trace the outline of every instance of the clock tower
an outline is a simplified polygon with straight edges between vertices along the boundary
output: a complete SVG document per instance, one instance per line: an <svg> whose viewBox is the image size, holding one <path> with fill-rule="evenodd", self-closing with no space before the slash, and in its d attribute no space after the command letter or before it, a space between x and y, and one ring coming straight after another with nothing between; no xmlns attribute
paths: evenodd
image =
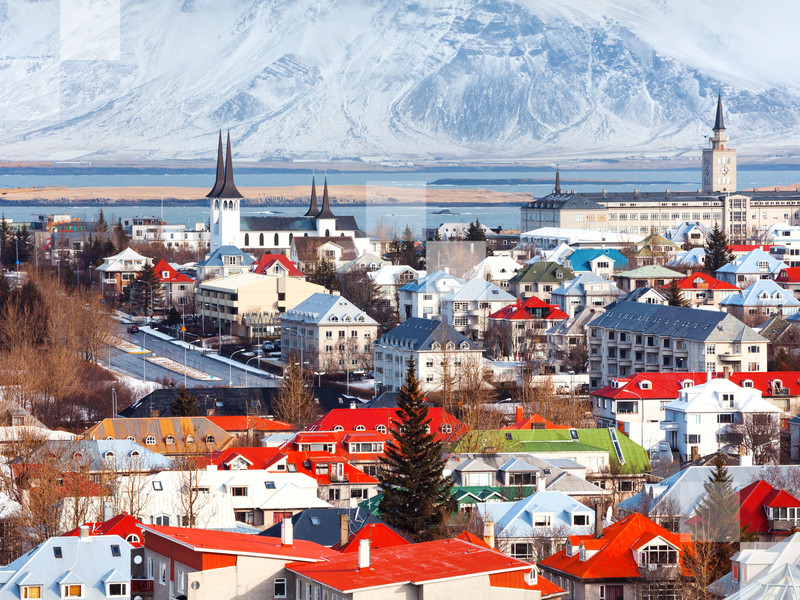
<svg viewBox="0 0 800 600"><path fill-rule="evenodd" d="M711 147L703 149L702 158L702 192L707 193L723 192L730 193L735 192L737 188L736 169L736 151L727 147L728 138L724 124L721 99L719 94L715 122L711 139Z"/></svg>

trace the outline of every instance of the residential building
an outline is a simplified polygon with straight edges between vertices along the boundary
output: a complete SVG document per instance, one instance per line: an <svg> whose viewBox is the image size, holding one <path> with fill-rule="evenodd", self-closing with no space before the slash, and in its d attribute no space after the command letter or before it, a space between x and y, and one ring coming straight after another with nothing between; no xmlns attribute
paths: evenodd
<svg viewBox="0 0 800 600"><path fill-rule="evenodd" d="M103 295L119 295L124 287L129 286L131 281L135 280L144 266L154 264L152 259L141 255L130 248L126 248L117 254L110 257L103 258L103 264L99 265L96 270L101 273L101 283Z"/></svg>
<svg viewBox="0 0 800 600"><path fill-rule="evenodd" d="M796 314L800 308L800 301L789 291L785 289L771 279L753 281L747 288L729 295L718 303L720 308L746 322L755 325L760 324L774 316L781 316L785 317Z"/></svg>
<svg viewBox="0 0 800 600"><path fill-rule="evenodd" d="M489 598L504 600L528 598L537 600L559 594L563 591L539 575L537 568L529 563L512 558L485 546L459 539L449 539L372 549L369 540L360 540L358 552L348 552L315 564L297 562L286 567L295 575L298 586L305 588L308 597L321 598L338 598L342 600L355 600L361 598L380 600L400 597L421 598L459 598L468 599Z"/></svg>
<svg viewBox="0 0 800 600"><path fill-rule="evenodd" d="M412 317L431 319L442 319L441 304L442 296L465 284L465 280L440 270L429 274L422 278L402 286L398 290L398 314L401 322Z"/></svg>
<svg viewBox="0 0 800 600"><path fill-rule="evenodd" d="M762 399L760 391L752 388L744 388L724 378L710 380L703 384L685 387L680 391L678 399L664 406L666 439L672 449L678 452L685 462L722 450L734 454L739 453L739 446L747 445L747 453L765 457L771 456L769 450L776 453L779 442L777 423L782 412L767 400ZM753 443L747 444L747 435L768 435L774 430L774 438L759 441L761 448L753 448ZM760 420L774 421L774 428ZM770 449L763 446L775 445Z"/></svg>
<svg viewBox="0 0 800 600"><path fill-rule="evenodd" d="M413 359L420 388L425 391L440 389L444 380L449 381L455 390L464 385L474 385L476 372L481 370L482 352L475 343L442 321L412 317L404 321L392 330L381 336L374 344L375 377L383 390L394 391L403 388L408 367Z"/></svg>
<svg viewBox="0 0 800 600"><path fill-rule="evenodd" d="M528 360L546 360L548 356L546 332L557 323L565 321L568 317L557 305L547 304L534 295L523 302L517 299L516 303L507 306L489 315L487 335L483 346L497 356L524 358Z"/></svg>
<svg viewBox="0 0 800 600"><path fill-rule="evenodd" d="M613 282L592 273L583 273L570 281L564 283L551 292L551 302L556 305L571 318L586 309L591 309L599 312L623 292Z"/></svg>
<svg viewBox="0 0 800 600"><path fill-rule="evenodd" d="M766 371L767 340L731 315L703 310L632 302L621 302L610 308L589 324L589 369L592 388L608 384L612 378L645 371L678 372Z"/></svg>
<svg viewBox="0 0 800 600"><path fill-rule="evenodd" d="M376 432L383 435L395 429L400 420L397 414L398 408L360 408L356 410L341 408L331 410L307 427L307 431L302 433L321 431L342 431L354 433L365 432ZM438 406L429 406L428 413L431 430L438 441L443 442L451 440L462 434L466 429L465 425L443 408Z"/></svg>
<svg viewBox="0 0 800 600"><path fill-rule="evenodd" d="M475 278L441 296L441 308L442 320L453 327L457 331L473 341L483 340L491 315L509 303L514 302L516 298L497 286L480 278Z"/></svg>
<svg viewBox="0 0 800 600"><path fill-rule="evenodd" d="M160 220L138 219L130 227L131 241L137 243L160 243L169 248L177 249L196 250L206 252L209 246L210 234L206 227L204 222L196 222L191 230L186 224L168 224Z"/></svg>
<svg viewBox="0 0 800 600"><path fill-rule="evenodd" d="M228 433L237 437L245 437L249 435L262 435L267 432L286 431L293 431L296 427L290 423L249 415L227 415L223 416L211 415L206 417L210 421Z"/></svg>
<svg viewBox="0 0 800 600"><path fill-rule="evenodd" d="M692 270L700 269L704 268L705 264L706 255L704 247L695 247L685 251L680 251L676 252L672 259L665 263L667 267L683 270L683 269Z"/></svg>
<svg viewBox="0 0 800 600"><path fill-rule="evenodd" d="M792 317L784 319L782 316L775 316L770 318L755 328L758 333L769 341L768 350L768 364L774 365L775 356L784 351L788 357L796 356L800 347L800 323L797 312Z"/></svg>
<svg viewBox="0 0 800 600"><path fill-rule="evenodd" d="M529 249L532 255L540 252L554 249L564 244L574 249L585 248L613 248L620 249L626 247L640 238L635 232L612 233L597 227L588 228L570 227L539 226L532 222L534 228L529 230L525 226L525 218L523 214L523 232L520 236L520 244ZM542 201L548 202L545 197Z"/></svg>
<svg viewBox="0 0 800 600"><path fill-rule="evenodd" d="M776 283L785 289L791 292L795 297L800 298L800 266L794 266L781 269L775 280Z"/></svg>
<svg viewBox="0 0 800 600"><path fill-rule="evenodd" d="M783 565L765 574L760 578L752 582L733 594L726 596L726 600L760 600L773 596L788 598L800 594L800 570L789 564Z"/></svg>
<svg viewBox="0 0 800 600"><path fill-rule="evenodd" d="M476 265L472 270L468 277L473 278L481 278L507 291L509 284L509 280L523 267L509 256L497 255L499 256L488 256Z"/></svg>
<svg viewBox="0 0 800 600"><path fill-rule="evenodd" d="M571 268L574 274L578 275L584 273L593 273L599 277L608 279L617 271L628 270L628 260L619 250L611 248L588 248L576 250L567 258L565 264Z"/></svg>
<svg viewBox="0 0 800 600"><path fill-rule="evenodd" d="M288 563L297 565L334 558L338 553L312 542L294 539L290 520L286 519L281 538L196 529L155 526L146 526L145 547L145 562L149 578L154 581L153 600L168 600L180 596L193 600L204 598L231 600L244 597L275 598L296 598L294 574L285 568Z"/></svg>
<svg viewBox="0 0 800 600"><path fill-rule="evenodd" d="M556 324L546 331L547 347L547 354L549 362L555 373L575 372L576 368L585 366L584 359L588 357L589 348L588 339L588 324L595 318L596 314L594 309L585 308L573 317Z"/></svg>
<svg viewBox="0 0 800 600"><path fill-rule="evenodd" d="M321 260L329 261L337 269L356 260L360 254L353 238L349 237L321 236L323 237L297 237L292 241L289 255L292 261L296 263L301 270L307 273L313 273Z"/></svg>
<svg viewBox="0 0 800 600"><path fill-rule="evenodd" d="M166 311L171 307L176 307L180 310L185 310L185 305L191 305L194 301L194 287L195 281L186 275L178 272L174 267L162 259L154 266L154 270L160 282L164 296L164 305Z"/></svg>
<svg viewBox="0 0 800 600"><path fill-rule="evenodd" d="M253 255L239 249L238 247L230 245L224 245L216 248L206 255L204 259L198 262L196 268L198 282L213 278L225 277L236 274L249 272L256 261Z"/></svg>
<svg viewBox="0 0 800 600"><path fill-rule="evenodd" d="M715 274L718 279L737 286L743 288L758 280L767 279L776 279L782 270L789 266L763 250L756 248L718 269Z"/></svg>
<svg viewBox="0 0 800 600"><path fill-rule="evenodd" d="M633 264L637 266L658 265L663 266L673 258L677 252L681 250L680 246L672 242L660 234L654 232L638 243L637 248L632 257Z"/></svg>
<svg viewBox="0 0 800 600"><path fill-rule="evenodd" d="M548 302L551 302L551 292L565 282L576 278L571 269L554 262L536 262L525 267L509 280L508 291L517 298L526 299L534 295Z"/></svg>
<svg viewBox="0 0 800 600"><path fill-rule="evenodd" d="M599 527L595 535L580 535L570 536L565 549L539 562L539 566L547 576L561 587L569 591L571 598L578 599L600 598L606 600L621 600L629 598L643 598L665 600L674 600L682 597L680 580L687 574L684 570L684 549L692 544L672 533L640 514L632 514L603 529Z"/></svg>
<svg viewBox="0 0 800 600"><path fill-rule="evenodd" d="M555 247L551 249L543 249L534 251L533 256L524 264L531 264L535 262L555 262L564 266L574 250L574 249L562 241ZM528 244L519 244L523 246Z"/></svg>
<svg viewBox="0 0 800 600"><path fill-rule="evenodd" d="M344 297L321 293L314 293L283 315L281 319L281 345L282 361L299 360L329 373L366 370L372 367L372 345L377 336L377 322Z"/></svg>
<svg viewBox="0 0 800 600"><path fill-rule="evenodd" d="M204 280L198 286L197 302L198 314L216 322L218 327L231 334L246 337L255 337L265 335L268 327L277 325L281 315L294 308L315 294L325 292L324 287L307 281L300 277L264 275L245 271L232 275Z"/></svg>
<svg viewBox="0 0 800 600"><path fill-rule="evenodd" d="M447 222L442 224L427 236L429 240L433 240L437 232L441 240L462 240L465 238L467 231L473 223L465 222ZM484 235L493 233L491 229L483 223L479 223L478 226L483 231Z"/></svg>
<svg viewBox="0 0 800 600"><path fill-rule="evenodd" d="M391 266L391 261L385 259L378 255L371 252L366 252L361 254L354 259L344 263L335 270L340 275L353 272L373 272L385 266Z"/></svg>
<svg viewBox="0 0 800 600"><path fill-rule="evenodd" d="M258 261L252 268L252 272L264 275L269 275L275 277L289 277L305 279L307 276L298 270L297 266L284 254L277 254L265 253L260 257Z"/></svg>
<svg viewBox="0 0 800 600"><path fill-rule="evenodd" d="M679 224L673 229L667 232L667 238L674 244L691 248L703 247L710 229L708 226L699 221L684 221Z"/></svg>
<svg viewBox="0 0 800 600"><path fill-rule="evenodd" d="M659 288L667 286L673 280L679 280L684 278L683 274L659 265L648 265L639 267L633 270L616 273L614 279L619 289L626 293L642 287Z"/></svg>
<svg viewBox="0 0 800 600"><path fill-rule="evenodd" d="M647 287L637 287L631 291L620 295L613 302L606 306L606 310L612 306L622 302L636 302L648 304L665 305L669 304L663 293L653 288Z"/></svg>
<svg viewBox="0 0 800 600"><path fill-rule="evenodd" d="M76 439L68 441L48 441L43 443L34 455L36 461L47 455L58 457L63 463L65 470L79 470L83 473L97 474L120 473L145 473L174 468L174 463L170 458L143 445L143 440L135 441L128 439Z"/></svg>
<svg viewBox="0 0 800 600"><path fill-rule="evenodd" d="M142 524L133 517L125 513L121 513L104 521L98 522L88 522L83 525L88 528L88 536L100 536L115 535L120 537L130 544L134 548L143 548L143 537L141 527ZM60 537L80 536L82 529L80 526L60 535Z"/></svg>
<svg viewBox="0 0 800 600"><path fill-rule="evenodd" d="M5 600L16 600L32 598L80 598L91 600L114 598L130 598L132 593L131 578L131 545L118 535L89 535L89 526L84 526L77 537L52 537L0 570L0 599Z"/></svg>
<svg viewBox="0 0 800 600"><path fill-rule="evenodd" d="M677 281L683 298L688 303L691 308L697 308L707 306L719 307L721 301L740 290L735 285L718 280L711 276L701 272L695 272Z"/></svg>
<svg viewBox="0 0 800 600"><path fill-rule="evenodd" d="M736 498L739 505L738 518L742 528L753 534L758 536L759 541L775 541L783 539L795 532L800 525L800 499L785 490L777 488L762 480L758 480L737 491Z"/></svg>
<svg viewBox="0 0 800 600"><path fill-rule="evenodd" d="M371 526L387 527L382 520L364 508L329 508L310 508L295 514L290 518L286 518L292 522L294 539L310 541L329 548L338 549L346 545L356 535L363 531L372 531ZM277 537L281 534L282 523L277 523L259 533L258 536Z"/></svg>
<svg viewBox="0 0 800 600"><path fill-rule="evenodd" d="M426 273L424 270L416 270L406 265L385 265L374 271L368 272L368 276L378 288L382 297L386 299L391 303L393 307L397 308L399 295L398 290L402 287L411 283L420 278L425 277Z"/></svg>

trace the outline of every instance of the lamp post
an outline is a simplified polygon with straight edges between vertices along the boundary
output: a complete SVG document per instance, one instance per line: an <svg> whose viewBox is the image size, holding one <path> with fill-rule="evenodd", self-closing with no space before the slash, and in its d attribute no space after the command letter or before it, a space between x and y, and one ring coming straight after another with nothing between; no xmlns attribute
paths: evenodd
<svg viewBox="0 0 800 600"><path fill-rule="evenodd" d="M248 383L247 376L248 374L247 367L251 361L258 359L259 361L259 369L260 367L260 358L262 358L258 355L253 357L252 357L246 361L245 366L245 387L248 387Z"/></svg>
<svg viewBox="0 0 800 600"><path fill-rule="evenodd" d="M186 374L187 366L187 348L185 344L184 347L184 388L188 387L187 386L187 372Z"/></svg>
<svg viewBox="0 0 800 600"><path fill-rule="evenodd" d="M229 358L231 362L229 364L229 383L231 387L235 387L233 386L232 377L232 367L233 357L238 353L243 352L246 350L244 349L239 349L241 350L234 351Z"/></svg>
<svg viewBox="0 0 800 600"><path fill-rule="evenodd" d="M116 418L117 414L117 397L115 388L112 388L112 418Z"/></svg>
<svg viewBox="0 0 800 600"><path fill-rule="evenodd" d="M144 336L143 337L142 347L143 353L142 352L143 358L143 378L142 380L144 384L146 381L146 344L146 340L147 332L143 331Z"/></svg>

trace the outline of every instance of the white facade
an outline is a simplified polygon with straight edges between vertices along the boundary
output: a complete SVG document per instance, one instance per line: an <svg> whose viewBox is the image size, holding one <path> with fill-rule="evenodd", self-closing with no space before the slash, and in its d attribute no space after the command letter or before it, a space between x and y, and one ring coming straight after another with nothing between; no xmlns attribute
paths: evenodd
<svg viewBox="0 0 800 600"><path fill-rule="evenodd" d="M727 379L722 378L713 380L701 385L686 387L680 391L679 398L665 406L665 426L667 430L667 440L673 449L679 452L683 460L689 461L696 457L712 454L728 446L732 446L738 454L740 431L745 419L745 415L762 414L770 414L777 420L782 412L774 405L761 397L761 392L753 388L746 388L739 386Z"/></svg>
<svg viewBox="0 0 800 600"><path fill-rule="evenodd" d="M417 281L403 286L398 289L398 314L401 322L409 318L416 317L430 319L441 319L441 299L443 295L451 292L465 283L463 279L450 275L443 271L436 271Z"/></svg>
<svg viewBox="0 0 800 600"><path fill-rule="evenodd" d="M155 242L163 243L168 248L182 248L206 251L210 242L210 232L206 229L205 224L200 222L195 224L194 229L189 229L183 224L171 224L157 225L145 224L133 225L131 229L131 240L138 243Z"/></svg>
<svg viewBox="0 0 800 600"><path fill-rule="evenodd" d="M515 297L497 286L480 278L475 278L441 297L441 313L444 321L458 331L473 340L483 339L487 328L489 315L516 301Z"/></svg>

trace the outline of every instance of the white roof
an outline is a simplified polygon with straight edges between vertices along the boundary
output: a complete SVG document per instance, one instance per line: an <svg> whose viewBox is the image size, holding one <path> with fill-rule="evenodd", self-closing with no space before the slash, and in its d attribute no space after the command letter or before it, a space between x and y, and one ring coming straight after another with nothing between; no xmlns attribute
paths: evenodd
<svg viewBox="0 0 800 600"><path fill-rule="evenodd" d="M586 229L551 227L542 227L521 234L521 238L525 238L534 239L538 238L559 239L569 245L581 242L583 243L592 242L622 243L641 240L640 236L632 236L626 233L618 233Z"/></svg>
<svg viewBox="0 0 800 600"><path fill-rule="evenodd" d="M515 275L518 270L522 268L521 265L508 256L489 256L476 265L469 274L468 277L479 277L488 280L497 280L506 281Z"/></svg>
<svg viewBox="0 0 800 600"><path fill-rule="evenodd" d="M769 401L762 399L760 391L753 388L744 388L725 378L711 380L706 383L682 389L678 399L671 402L665 406L665 410L672 410L689 413L717 413L735 410L735 412L779 413L783 412ZM722 394L735 394L735 409L730 409L722 404Z"/></svg>
<svg viewBox="0 0 800 600"><path fill-rule="evenodd" d="M110 257L103 258L104 263L96 268L98 271L109 272L118 272L123 271L128 272L138 270L143 263L152 264L152 259L141 255L129 247L123 250L119 253ZM135 269L129 264L125 263L135 263Z"/></svg>
<svg viewBox="0 0 800 600"><path fill-rule="evenodd" d="M226 292L235 292L243 287L269 279L275 279L275 277L246 271L227 276L210 279L204 281L200 283L199 288L204 289Z"/></svg>
<svg viewBox="0 0 800 600"><path fill-rule="evenodd" d="M534 528L534 519L536 515L550 515L552 529L562 531L557 537L572 535L588 534L593 525L595 511L560 491L541 491L515 502L477 503L477 508L484 519L492 520L500 533L500 537L530 537ZM573 526L572 514L587 514L590 522L587 526Z"/></svg>
<svg viewBox="0 0 800 600"><path fill-rule="evenodd" d="M451 292L442 296L442 300L453 301L486 301L515 302L516 298L496 285L481 278L476 277L461 286L457 287Z"/></svg>
<svg viewBox="0 0 800 600"><path fill-rule="evenodd" d="M396 285L399 283L395 277L405 272L409 272L413 273L415 279L425 277L427 271L421 270L416 270L406 265L385 265L372 272L367 273L368 277L373 280L376 285Z"/></svg>
<svg viewBox="0 0 800 600"><path fill-rule="evenodd" d="M366 325L377 325L376 321L344 297L321 293L315 293L282 316L282 321L321 325L339 324Z"/></svg>

